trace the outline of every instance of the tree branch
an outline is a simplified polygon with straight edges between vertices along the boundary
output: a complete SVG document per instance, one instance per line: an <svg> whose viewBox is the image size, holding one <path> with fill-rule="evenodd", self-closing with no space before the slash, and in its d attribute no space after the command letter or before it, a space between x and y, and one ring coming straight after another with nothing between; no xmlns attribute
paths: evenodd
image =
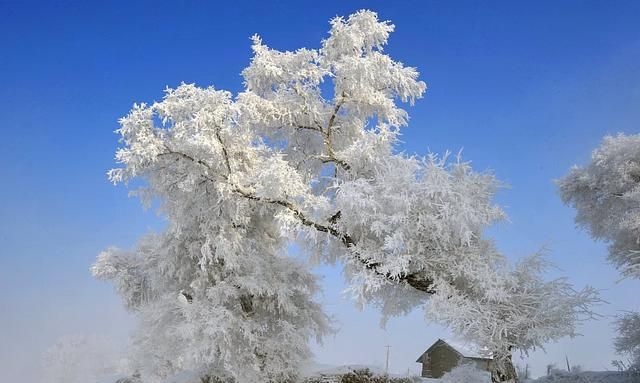
<svg viewBox="0 0 640 383"><path fill-rule="evenodd" d="M322 162L333 162L341 166L345 170L349 170L350 166L343 160L338 159L335 155L334 149L333 148L332 137L331 135L333 126L334 126L336 118L345 100L345 95L343 92L341 98L335 105L333 113L330 118L327 125L325 137L325 143L327 147L328 156L327 157L327 161Z"/></svg>
<svg viewBox="0 0 640 383"><path fill-rule="evenodd" d="M189 155L182 152L180 152L174 151L169 148L165 146L167 150L167 152L162 153L158 154L158 157L169 155L176 155L183 158L193 162L204 166L209 169L211 169L211 167L209 164L202 160L196 159L193 157Z"/></svg>
<svg viewBox="0 0 640 383"><path fill-rule="evenodd" d="M344 170L349 170L351 166L344 161L333 156L319 156L318 159L323 163L328 163L332 162L337 164L341 166Z"/></svg>
<svg viewBox="0 0 640 383"><path fill-rule="evenodd" d="M220 135L220 129L216 129L215 134L216 138L220 145L221 146L224 159L227 170L229 177L231 174L231 169L229 157L228 153Z"/></svg>
<svg viewBox="0 0 640 383"><path fill-rule="evenodd" d="M347 247L358 261L363 264L365 268L386 279L395 281L396 279L388 273L379 272L380 263L376 262L370 262L362 258L355 251L356 242L349 234L339 232L335 227L318 223L306 217L303 212L290 202L256 196L237 187L234 191L245 198L261 202L282 206L292 212L295 217L299 219L302 224L306 226L311 227L318 231L332 235ZM433 281L422 277L417 273L412 273L398 277L398 281L406 283L417 290L422 291L428 294L434 294L435 290L432 289ZM341 213L339 212L332 216L329 220L337 220Z"/></svg>
<svg viewBox="0 0 640 383"><path fill-rule="evenodd" d="M318 132L323 136L323 140L327 149L327 155L318 157L324 163L332 162L346 170L350 170L350 167L346 161L336 158L333 146L331 133L338 114L345 101L344 93L340 99L336 104L328 122L326 129L323 129L321 125L316 122L317 126L298 125L294 125L294 128L301 130L310 130Z"/></svg>
<svg viewBox="0 0 640 383"><path fill-rule="evenodd" d="M329 120L327 127L327 135L331 136L330 135L331 129L333 126L335 122L335 120L340 109L344 103L345 99L345 95L346 94L342 93L341 98L336 104L332 115Z"/></svg>
<svg viewBox="0 0 640 383"><path fill-rule="evenodd" d="M368 270L390 281L398 281L403 282L420 291L430 294L436 293L431 288L433 281L422 277L417 273L406 274L399 277L395 277L387 273L379 271L381 264L377 262L371 262L359 256L355 251L356 242L349 234L343 233L336 229L332 221L336 221L342 213L338 212L328 219L333 225L327 225L319 223L307 217L302 210L289 201L269 198L257 196L251 192L246 190L240 186L229 183L229 177L225 177L226 181L230 184L232 192L244 198L255 201L283 207L290 211L303 225L331 235L345 245L354 257ZM176 155L180 158L199 164L211 170L211 166L202 160L198 160L184 153L171 150L167 152L159 154L158 156L168 155L169 154ZM223 156L228 156L226 149L220 140L223 150ZM207 175L203 175L211 182L217 182Z"/></svg>
<svg viewBox="0 0 640 383"><path fill-rule="evenodd" d="M312 126L298 125L293 126L297 129L304 130L310 130L317 131L325 135L325 133L320 126L314 127Z"/></svg>

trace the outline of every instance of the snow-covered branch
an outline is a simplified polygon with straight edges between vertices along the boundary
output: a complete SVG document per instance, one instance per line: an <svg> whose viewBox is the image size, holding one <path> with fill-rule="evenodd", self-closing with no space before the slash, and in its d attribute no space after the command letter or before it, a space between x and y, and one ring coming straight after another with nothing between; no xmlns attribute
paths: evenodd
<svg viewBox="0 0 640 383"><path fill-rule="evenodd" d="M342 262L351 292L360 303L379 305L385 317L424 307L429 318L439 320L491 348L507 364L513 349L526 351L554 338L573 334L576 322L593 300L592 291L574 292L565 281L544 281L539 264L533 261L526 267L511 267L484 232L506 215L492 200L500 184L491 173L475 172L466 161L446 155L413 156L398 152L398 135L409 119L401 104L421 99L426 89L415 68L406 67L382 52L394 25L379 20L373 11L360 11L350 16L333 18L329 35L319 48L282 52L267 47L257 35L253 37L254 57L243 73L245 88L239 95L186 83L169 90L160 102L136 105L120 122L121 147L115 155L120 167L109 172L112 183L141 180L144 186L136 192L145 202L158 201L169 226L163 234L145 236L131 252L111 248L100 255L92 271L97 277L112 280L129 308L140 317L141 326L136 336L138 371L157 379L182 369L200 369L207 375L231 376L241 383L293 379L300 361L309 355L308 339L320 338L330 330L329 320L315 300L318 284L308 268L286 255L291 241L300 241L305 252L327 262ZM324 99L321 86L324 81L333 84L333 97Z"/></svg>
<svg viewBox="0 0 640 383"><path fill-rule="evenodd" d="M576 223L589 231L594 238L604 240L610 243L609 252L609 259L620 271L624 277L640 278L640 135L629 135L605 136L603 144L592 153L592 161L586 166L573 168L570 173L558 182L562 199L567 204L575 208L577 212Z"/></svg>

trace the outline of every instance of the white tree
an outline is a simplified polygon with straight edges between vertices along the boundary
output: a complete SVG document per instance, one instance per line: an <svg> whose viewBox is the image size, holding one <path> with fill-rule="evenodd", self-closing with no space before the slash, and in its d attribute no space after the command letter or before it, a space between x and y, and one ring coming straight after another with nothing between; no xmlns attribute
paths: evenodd
<svg viewBox="0 0 640 383"><path fill-rule="evenodd" d="M625 277L640 278L640 135L628 135L606 136L601 146L593 151L591 163L584 167L574 167L569 174L559 181L560 192L563 201L577 210L576 222L580 226L587 229L594 238L610 242L609 259Z"/></svg>
<svg viewBox="0 0 640 383"><path fill-rule="evenodd" d="M113 280L128 306L140 315L142 324L138 334L140 370L166 375L178 369L199 368L205 373L231 376L241 382L275 380L294 376L299 357L308 355L307 339L322 336L328 329L327 319L313 299L317 283L305 268L286 257L290 241L299 241L305 251L318 261L343 263L351 291L359 302L379 305L386 318L424 305L429 318L447 323L456 331L494 350L498 367L493 380L508 380L516 377L510 359L512 350L527 351L557 337L573 334L576 321L595 297L590 289L575 293L564 280L543 281L544 262L537 255L512 268L488 239L483 238L483 230L506 216L491 200L499 184L491 174L476 173L461 158L409 156L397 151L398 137L409 116L397 103L414 103L427 89L414 68L406 67L382 52L393 26L370 11L360 11L346 18L333 18L330 32L319 50L276 51L265 46L259 37L253 36L254 57L243 73L246 89L235 97L228 92L186 84L168 90L162 102L136 105L121 122L122 147L116 154L122 167L108 173L114 183L140 179L147 182L137 193L148 204L157 199L170 225L164 234L145 237L133 252L111 249L100 255L92 271L97 277Z"/></svg>
<svg viewBox="0 0 640 383"><path fill-rule="evenodd" d="M637 372L640 372L640 313L636 312L629 312L619 316L616 322L616 326L619 334L615 341L614 345L617 352L628 357L630 362L626 367Z"/></svg>
<svg viewBox="0 0 640 383"><path fill-rule="evenodd" d="M93 267L93 274L100 278L113 280L128 308L139 315L139 324L133 340L131 371L142 375L145 381L160 381L178 371L195 370L206 376L232 377L241 382L289 381L295 377L299 362L309 356L308 344L310 336L318 339L329 330L327 318L312 299L317 289L315 279L297 261L278 255L277 250L285 250L285 244L270 217L258 209L247 209L226 225L198 228L206 218L207 212L192 206L185 211L180 224L173 222L164 234L145 236L134 251L124 251L113 248L102 253ZM219 208L231 211L243 208L230 204Z"/></svg>
<svg viewBox="0 0 640 383"><path fill-rule="evenodd" d="M606 136L601 146L593 151L591 161L586 167L573 167L570 173L558 182L562 200L577 210L576 223L580 226L587 229L594 238L610 242L608 259L620 270L623 277L640 278L640 135L631 135L619 134L615 136ZM619 335L615 342L616 349L619 353L629 355L636 367L640 366L640 313L631 312L620 316L616 323Z"/></svg>

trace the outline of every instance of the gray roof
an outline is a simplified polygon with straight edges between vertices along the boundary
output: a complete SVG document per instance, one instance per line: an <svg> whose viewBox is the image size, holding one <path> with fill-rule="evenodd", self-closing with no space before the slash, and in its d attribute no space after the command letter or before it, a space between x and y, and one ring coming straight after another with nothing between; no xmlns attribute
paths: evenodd
<svg viewBox="0 0 640 383"><path fill-rule="evenodd" d="M422 354L420 356L416 362L421 362L422 356L430 352L434 347L440 343L444 343L455 351L463 357L467 358L480 359L492 359L492 353L488 349L480 347L472 343L468 342L446 339L439 339L435 342Z"/></svg>

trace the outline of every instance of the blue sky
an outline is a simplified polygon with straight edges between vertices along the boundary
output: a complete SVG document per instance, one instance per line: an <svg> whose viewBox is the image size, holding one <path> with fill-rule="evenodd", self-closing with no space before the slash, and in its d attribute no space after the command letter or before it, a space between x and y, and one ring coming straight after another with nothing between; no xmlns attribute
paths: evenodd
<svg viewBox="0 0 640 383"><path fill-rule="evenodd" d="M588 283L600 288L609 304L598 308L606 317L581 328L586 336L549 345L547 354L536 352L528 360L538 374L548 362L562 363L566 353L573 363L594 369L609 369L612 357L610 315L624 309L639 309L638 281L619 281L617 272L605 261L606 247L574 228L572 210L561 205L552 180L562 176L573 163L584 163L606 133L640 133L640 1L503 1L329 2L160 2L0 1L0 290L0 378L35 381L33 364L42 349L62 334L83 332L122 337L132 324L109 286L92 280L87 270L99 251L110 245L131 246L141 234L162 226L154 212L144 212L136 199L127 198L127 189L110 185L104 173L114 165L117 119L126 113L134 102L159 100L165 86L175 86L182 81L234 91L241 90L240 72L250 60L250 35L259 32L266 44L278 49L317 48L328 29L328 19L368 7L397 26L386 51L394 58L419 69L430 90L410 111L410 126L404 131L402 151L422 153L464 149L464 155L479 170L490 170L510 186L497 196L511 220L491 230L500 248L514 260L545 245L553 261L578 287ZM339 295L344 286L338 269L324 267L317 271L324 276L326 308L341 322L342 331L315 350L320 363L382 363L386 344L391 344L391 368L396 371L417 371L416 356L446 331L425 323L420 312L392 320L386 330L379 329L375 310L358 311Z"/></svg>

